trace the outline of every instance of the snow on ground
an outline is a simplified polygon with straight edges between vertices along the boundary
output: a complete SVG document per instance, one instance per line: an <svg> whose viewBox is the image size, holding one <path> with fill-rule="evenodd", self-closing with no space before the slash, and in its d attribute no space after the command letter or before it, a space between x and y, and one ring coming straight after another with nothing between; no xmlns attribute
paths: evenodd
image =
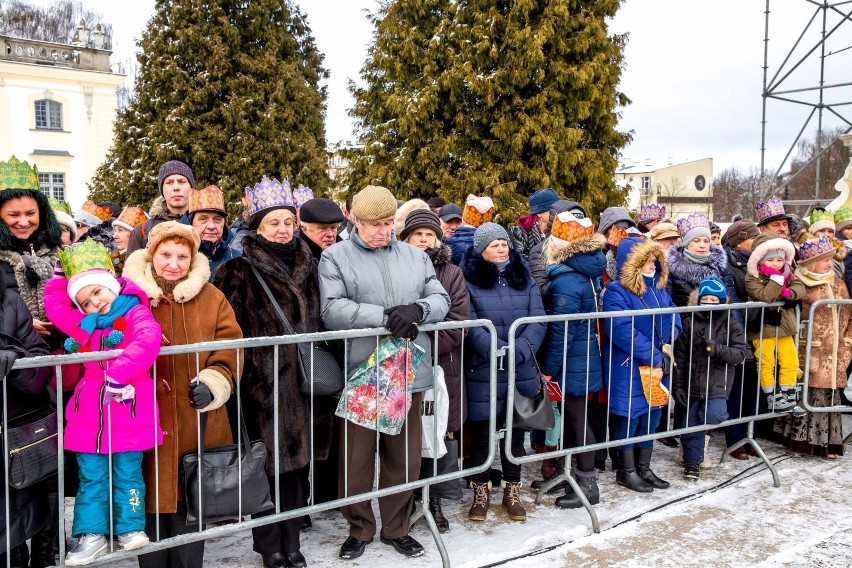
<svg viewBox="0 0 852 568"><path fill-rule="evenodd" d="M684 481L676 450L657 444L652 465L660 476L672 482L672 488L639 495L616 485L612 470L600 476L601 502L596 508L603 532L593 535L586 510L558 510L553 505L554 496L545 496L540 506L533 504L534 493L525 491L528 520L524 523L511 522L500 507L502 490L493 490L489 519L483 523L471 523L466 517L472 498L468 489L462 502L443 502L452 530L443 536L453 567L476 568L491 566L608 566L628 568L649 566L782 567L804 566L847 567L852 549L852 455L834 461L787 456L779 445L761 441L768 456L777 464L782 486L773 488L770 472L754 457L745 462L732 460L703 472L697 484ZM313 516L313 529L303 534L302 550L310 566L323 568L391 566L402 561L406 568L435 567L442 562L424 522L418 523L411 534L427 548L424 557L406 560L376 538L360 559L345 562L337 557L339 546L347 535L346 523L338 512L332 511ZM205 565L229 568L261 567L261 557L252 551L251 531L242 531L230 536L206 542ZM718 461L723 443L720 435L711 446L711 453ZM108 564L117 568L134 568L137 562L128 559ZM524 472L525 483L537 477L538 468L530 465Z"/></svg>

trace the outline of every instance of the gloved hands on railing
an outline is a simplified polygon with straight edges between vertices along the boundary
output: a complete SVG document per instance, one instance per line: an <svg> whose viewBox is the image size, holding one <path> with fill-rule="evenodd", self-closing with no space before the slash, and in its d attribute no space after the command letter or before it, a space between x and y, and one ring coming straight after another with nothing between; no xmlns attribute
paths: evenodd
<svg viewBox="0 0 852 568"><path fill-rule="evenodd" d="M135 397L135 389L132 385L121 383L114 379L108 376L106 376L103 404L107 404L113 400L121 404L129 404Z"/></svg>
<svg viewBox="0 0 852 568"><path fill-rule="evenodd" d="M209 387L197 378L192 382L190 384L189 390L190 406L198 411L205 408L213 401L213 395Z"/></svg>
<svg viewBox="0 0 852 568"><path fill-rule="evenodd" d="M391 333L392 337L414 340L418 334L418 329L416 324L422 320L424 315L423 308L414 302L413 304L399 305L384 310L384 314L387 316L386 327Z"/></svg>

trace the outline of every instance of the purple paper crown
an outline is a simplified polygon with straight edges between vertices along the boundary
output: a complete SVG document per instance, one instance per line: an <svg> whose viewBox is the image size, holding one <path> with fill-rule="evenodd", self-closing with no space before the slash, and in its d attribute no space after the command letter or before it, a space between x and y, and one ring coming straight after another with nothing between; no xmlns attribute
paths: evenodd
<svg viewBox="0 0 852 568"><path fill-rule="evenodd" d="M799 250L799 256L800 262L804 262L815 259L820 256L828 254L834 255L835 248L830 239L826 236L822 236L817 240L809 240L801 244Z"/></svg>
<svg viewBox="0 0 852 568"><path fill-rule="evenodd" d="M666 208L655 203L649 203L640 205L640 210L639 221L660 221L665 218L666 212Z"/></svg>
<svg viewBox="0 0 852 568"><path fill-rule="evenodd" d="M766 202L758 202L755 208L756 222L759 226L760 225L770 220L777 218L787 217L782 201L777 197L772 197Z"/></svg>
<svg viewBox="0 0 852 568"><path fill-rule="evenodd" d="M295 211L296 206L289 182L286 178L283 183L274 178L271 180L264 175L261 182L252 187L245 187L245 193L247 200L248 215L252 216L258 212L273 207L286 207L291 208Z"/></svg>
<svg viewBox="0 0 852 568"><path fill-rule="evenodd" d="M677 220L677 227L682 239L686 240L686 236L692 231L703 228L707 230L708 237L710 232L710 224L708 218L703 214L698 212L694 212L686 217Z"/></svg>
<svg viewBox="0 0 852 568"><path fill-rule="evenodd" d="M311 189L301 184L300 183L293 192L294 199L296 208L301 208L302 205L309 200L315 198Z"/></svg>

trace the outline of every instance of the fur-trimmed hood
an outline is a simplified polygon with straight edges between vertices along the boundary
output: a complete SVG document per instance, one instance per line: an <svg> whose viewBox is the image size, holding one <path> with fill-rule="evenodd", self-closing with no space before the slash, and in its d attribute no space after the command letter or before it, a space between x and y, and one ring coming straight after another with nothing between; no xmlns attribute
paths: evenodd
<svg viewBox="0 0 852 568"><path fill-rule="evenodd" d="M168 214L169 212L165 199L162 195L160 195L152 201L149 211L149 218L153 218Z"/></svg>
<svg viewBox="0 0 852 568"><path fill-rule="evenodd" d="M795 255L795 249L792 243L788 240L773 232L763 232L754 239L752 246L752 250L747 265L747 272L756 278L760 278L759 265L765 254L772 250L782 249L785 254L785 261L788 265L792 265Z"/></svg>
<svg viewBox="0 0 852 568"><path fill-rule="evenodd" d="M578 254L602 251L606 248L606 238L597 232L588 237L563 244L556 245L551 237L547 238L542 247L542 254L546 265L550 265L562 263L566 260Z"/></svg>
<svg viewBox="0 0 852 568"><path fill-rule="evenodd" d="M482 288L492 288L499 282L500 272L496 264L485 260L481 255L470 248L465 253L462 259L461 266L465 279L472 285ZM514 289L523 290L528 287L531 279L530 272L520 254L515 249L509 249L509 262L504 271L507 284Z"/></svg>
<svg viewBox="0 0 852 568"><path fill-rule="evenodd" d="M661 245L653 241L636 237L631 237L622 240L618 245L616 260L620 283L628 291L638 296L643 296L647 290L641 267L651 258L655 259L657 270L655 277L656 287L660 290L664 289L668 280L669 271L664 251Z"/></svg>
<svg viewBox="0 0 852 568"><path fill-rule="evenodd" d="M129 255L125 263L122 275L133 282L143 290L149 299L152 307L157 307L161 299L164 295L162 290L155 281L154 276L152 259L146 249L140 249ZM197 296L210 278L209 260L202 254L196 253L190 267L187 279L176 285L173 294L174 301L178 303L185 303Z"/></svg>
<svg viewBox="0 0 852 568"><path fill-rule="evenodd" d="M721 277L726 272L728 263L725 251L720 247L711 244L708 261L705 265L693 262L686 257L683 246L673 246L668 249L666 257L670 274L672 280L682 281L697 285L700 280L709 276Z"/></svg>

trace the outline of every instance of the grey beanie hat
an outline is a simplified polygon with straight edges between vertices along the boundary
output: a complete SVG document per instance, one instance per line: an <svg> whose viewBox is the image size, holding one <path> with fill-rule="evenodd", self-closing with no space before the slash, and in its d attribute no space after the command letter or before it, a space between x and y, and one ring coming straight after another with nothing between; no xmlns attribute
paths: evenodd
<svg viewBox="0 0 852 568"><path fill-rule="evenodd" d="M493 240L503 239L510 243L509 235L503 227L493 222L486 222L476 229L473 238L473 246L474 250L477 254L481 254L489 245Z"/></svg>
<svg viewBox="0 0 852 568"><path fill-rule="evenodd" d="M629 227L636 227L635 221L630 216L627 210L622 207L608 207L601 214L597 232L605 235L608 229L617 223L621 221L627 222Z"/></svg>
<svg viewBox="0 0 852 568"><path fill-rule="evenodd" d="M158 174L158 188L162 196L164 182L169 176L177 174L184 176L188 180L190 187L195 188L195 182L194 175L190 167L182 161L176 160L169 160L160 167Z"/></svg>
<svg viewBox="0 0 852 568"><path fill-rule="evenodd" d="M552 229L552 226L556 217L561 213L568 211L580 210L586 218L588 215L584 208L577 202L570 200L558 200L552 204L549 211L550 216L545 234L549 235Z"/></svg>

